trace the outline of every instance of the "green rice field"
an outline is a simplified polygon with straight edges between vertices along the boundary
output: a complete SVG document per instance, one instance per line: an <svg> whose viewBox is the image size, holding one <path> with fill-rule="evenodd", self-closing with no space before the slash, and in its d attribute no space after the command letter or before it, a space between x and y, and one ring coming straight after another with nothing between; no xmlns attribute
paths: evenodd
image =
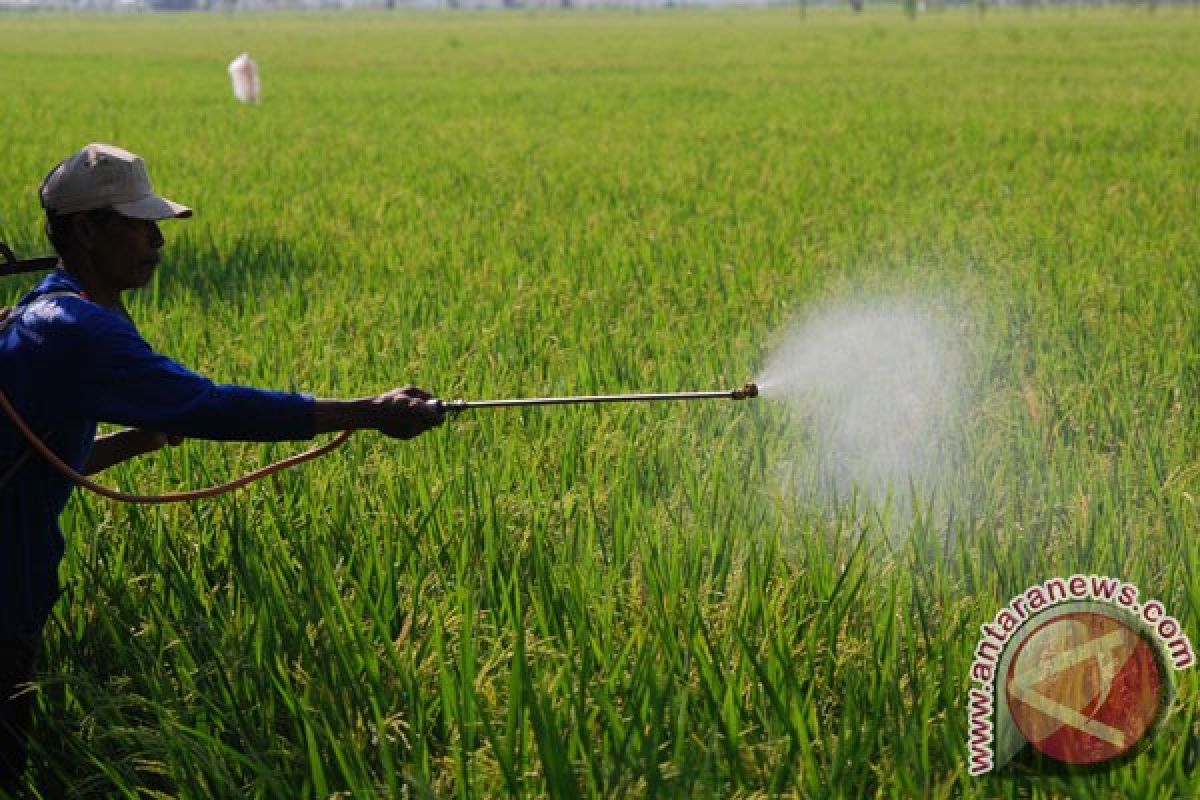
<svg viewBox="0 0 1200 800"><path fill-rule="evenodd" d="M728 388L755 378L793 320L834 304L913 297L945 326L962 352L963 401L952 423L962 447L936 485L830 495L812 487L813 441L776 400L475 412L407 444L362 432L331 456L220 499L167 507L127 507L78 492L65 512L64 592L42 649L31 781L51 797L310 798L416 797L1183 798L1200 796L1200 717L1195 670L1178 673L1174 712L1143 753L1110 771L968 775L966 699L978 630L1015 594L1052 576L1095 573L1132 581L1200 637L1200 15L1191 9L941 10L909 20L896 5L854 15L843 9L181 15L0 14L2 139L0 237L24 255L46 252L36 188L52 165L89 141L109 141L145 156L157 190L196 209L193 220L163 223L167 244L155 283L131 296L131 313L153 346L217 380L348 398L415 383L448 398ZM104 472L105 484L150 492L218 483L302 446L190 442ZM236 103L225 67L242 50L262 65L263 104ZM0 303L11 303L35 277L0 280Z"/></svg>

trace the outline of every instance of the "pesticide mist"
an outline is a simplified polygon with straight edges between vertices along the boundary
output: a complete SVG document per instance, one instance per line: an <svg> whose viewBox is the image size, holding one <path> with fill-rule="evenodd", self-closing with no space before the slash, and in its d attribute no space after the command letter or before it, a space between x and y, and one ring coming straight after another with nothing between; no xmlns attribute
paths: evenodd
<svg viewBox="0 0 1200 800"><path fill-rule="evenodd" d="M891 303L840 307L819 311L801 322L774 351L758 383L765 397L786 401L803 450L803 464L793 464L792 483L816 476L818 491L841 498L856 491L881 501L890 493L902 502L911 489L924 493L937 487L953 449L950 433L959 399L959 359L952 342L929 314L913 304Z"/></svg>

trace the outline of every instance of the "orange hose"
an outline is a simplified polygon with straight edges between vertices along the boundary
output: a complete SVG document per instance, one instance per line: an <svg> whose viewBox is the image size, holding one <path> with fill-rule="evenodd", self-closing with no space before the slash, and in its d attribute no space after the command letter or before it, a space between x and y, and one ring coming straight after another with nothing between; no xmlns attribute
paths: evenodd
<svg viewBox="0 0 1200 800"><path fill-rule="evenodd" d="M21 418L2 391L0 391L0 406L36 451L63 474L79 485L97 494L110 499L131 504L162 504L211 498L234 490L272 474L324 455L342 445L352 434L352 430L344 431L327 443L253 471L227 483L207 488L156 495L142 495L118 491L99 485L70 467L43 443Z"/></svg>

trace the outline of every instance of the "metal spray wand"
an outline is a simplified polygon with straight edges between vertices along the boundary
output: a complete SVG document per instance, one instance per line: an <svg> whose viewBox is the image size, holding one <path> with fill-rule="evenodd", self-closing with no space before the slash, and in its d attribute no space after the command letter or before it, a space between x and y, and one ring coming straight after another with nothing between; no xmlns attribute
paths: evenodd
<svg viewBox="0 0 1200 800"><path fill-rule="evenodd" d="M759 396L757 384L748 383L738 389L727 390L656 393L568 396L472 401L461 400L447 401L436 399L427 402L442 413L459 412L475 409L557 405L589 404L690 400L723 399L740 400Z"/></svg>

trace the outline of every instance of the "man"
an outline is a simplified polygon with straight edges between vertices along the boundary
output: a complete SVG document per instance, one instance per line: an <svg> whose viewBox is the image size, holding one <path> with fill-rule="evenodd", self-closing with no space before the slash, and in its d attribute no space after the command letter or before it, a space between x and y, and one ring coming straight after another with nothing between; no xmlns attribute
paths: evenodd
<svg viewBox="0 0 1200 800"><path fill-rule="evenodd" d="M411 438L443 422L442 414L424 402L431 395L413 386L355 400L317 400L308 395L215 384L152 350L134 327L121 301L121 292L148 284L158 264L164 241L156 221L190 216L192 210L155 194L141 158L117 147L92 143L59 164L44 180L40 193L48 234L60 258L59 266L0 321L0 387L24 420L59 457L82 473L92 473L186 437L222 440L275 441L307 439L318 433L367 428L401 439ZM41 632L59 592L57 570L65 545L57 520L74 484L33 451L8 419L0 415L0 793L15 790L26 762L32 698L19 687L31 680ZM130 426L128 430L95 439L97 421Z"/></svg>

